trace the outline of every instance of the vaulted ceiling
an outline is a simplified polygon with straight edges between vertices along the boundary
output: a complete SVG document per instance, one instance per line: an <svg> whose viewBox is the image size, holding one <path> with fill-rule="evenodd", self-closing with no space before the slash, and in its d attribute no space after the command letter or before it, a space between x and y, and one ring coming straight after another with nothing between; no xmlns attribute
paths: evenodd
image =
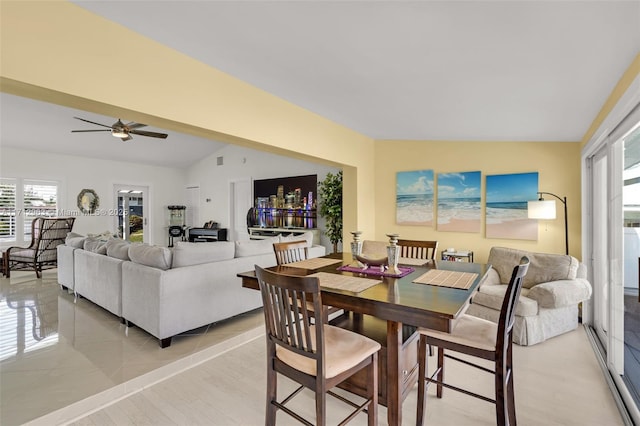
<svg viewBox="0 0 640 426"><path fill-rule="evenodd" d="M615 85L640 50L640 1L294 1L170 1L154 2L126 1L77 1L73 3L289 101L371 137L381 139L512 141L581 141ZM47 144L55 133L71 139L70 129L85 128L73 115L110 125L119 117L102 117L30 101L2 94L2 145ZM85 147L96 145L96 149L119 140L98 133L84 135ZM183 136L194 144L193 157L201 158L205 150L216 150L218 146L198 145L197 138ZM156 140L137 136L135 142L148 154L157 144ZM183 158L181 164L188 164L193 158ZM39 126L47 133L36 133Z"/></svg>

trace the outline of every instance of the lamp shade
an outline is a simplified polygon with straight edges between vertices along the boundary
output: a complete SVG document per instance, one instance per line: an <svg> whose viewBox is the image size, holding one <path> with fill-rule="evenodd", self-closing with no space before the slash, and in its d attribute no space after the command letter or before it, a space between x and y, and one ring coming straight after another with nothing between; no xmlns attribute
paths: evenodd
<svg viewBox="0 0 640 426"><path fill-rule="evenodd" d="M536 201L528 201L528 218L533 219L556 219L556 200L538 200Z"/></svg>

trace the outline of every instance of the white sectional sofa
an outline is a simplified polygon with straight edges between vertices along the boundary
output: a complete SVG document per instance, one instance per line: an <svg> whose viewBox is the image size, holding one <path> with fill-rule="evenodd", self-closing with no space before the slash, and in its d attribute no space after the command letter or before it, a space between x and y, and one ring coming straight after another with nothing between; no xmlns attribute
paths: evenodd
<svg viewBox="0 0 640 426"><path fill-rule="evenodd" d="M275 237L263 240L249 241L201 243L178 242L172 249L144 244L129 244L121 240L113 239L102 241L71 234L66 244L58 247L58 279L60 284L118 316L129 325L136 325L159 339L160 347L170 346L172 336L258 308L263 305L258 291L243 288L237 273L253 270L256 264L262 267L274 266L276 262L272 244L290 237ZM325 246L311 245L311 239L307 238L310 258L326 255Z"/></svg>

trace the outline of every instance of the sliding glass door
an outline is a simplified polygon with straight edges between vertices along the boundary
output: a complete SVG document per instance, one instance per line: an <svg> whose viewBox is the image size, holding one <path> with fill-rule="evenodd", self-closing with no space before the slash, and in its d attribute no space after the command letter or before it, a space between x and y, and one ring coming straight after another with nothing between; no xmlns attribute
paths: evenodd
<svg viewBox="0 0 640 426"><path fill-rule="evenodd" d="M591 174L590 181L592 190L591 211L592 251L592 277L594 293L594 305L593 326L606 350L608 346L609 317L610 313L609 296L609 270L608 239L608 175L607 171L608 145L599 150L591 160Z"/></svg>
<svg viewBox="0 0 640 426"><path fill-rule="evenodd" d="M636 272L640 264L640 211L640 107L638 107L616 126L586 158L586 177L587 185L585 209L586 241L585 261L590 265L590 276L593 287L592 311L591 324L596 337L601 344L602 358L610 375L631 418L637 423L640 419L640 321L640 296L638 290L638 276Z"/></svg>

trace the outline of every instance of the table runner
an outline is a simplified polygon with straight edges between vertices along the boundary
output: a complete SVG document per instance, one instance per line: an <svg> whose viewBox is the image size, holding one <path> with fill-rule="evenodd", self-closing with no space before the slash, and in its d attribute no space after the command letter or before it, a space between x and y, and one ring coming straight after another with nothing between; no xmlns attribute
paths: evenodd
<svg viewBox="0 0 640 426"><path fill-rule="evenodd" d="M381 281L372 279L348 276L331 273L321 272L308 275L312 277L318 277L320 281L320 286L323 288L345 290L357 293L361 292L377 284L381 283Z"/></svg>
<svg viewBox="0 0 640 426"><path fill-rule="evenodd" d="M426 284L461 289L469 289L478 275L479 274L464 272L441 270L433 269L430 270L413 281L413 283Z"/></svg>
<svg viewBox="0 0 640 426"><path fill-rule="evenodd" d="M400 274L396 274L392 273L386 270L382 273L379 266L371 266L365 269L355 266L345 265L338 268L338 270L350 272L361 273L369 275L390 277L394 277L396 278L405 276L416 270L410 267L398 267Z"/></svg>
<svg viewBox="0 0 640 426"><path fill-rule="evenodd" d="M343 262L341 259L321 258L312 258L304 260L290 263L283 265L283 266L296 268L309 270L313 270L317 269L337 263Z"/></svg>

